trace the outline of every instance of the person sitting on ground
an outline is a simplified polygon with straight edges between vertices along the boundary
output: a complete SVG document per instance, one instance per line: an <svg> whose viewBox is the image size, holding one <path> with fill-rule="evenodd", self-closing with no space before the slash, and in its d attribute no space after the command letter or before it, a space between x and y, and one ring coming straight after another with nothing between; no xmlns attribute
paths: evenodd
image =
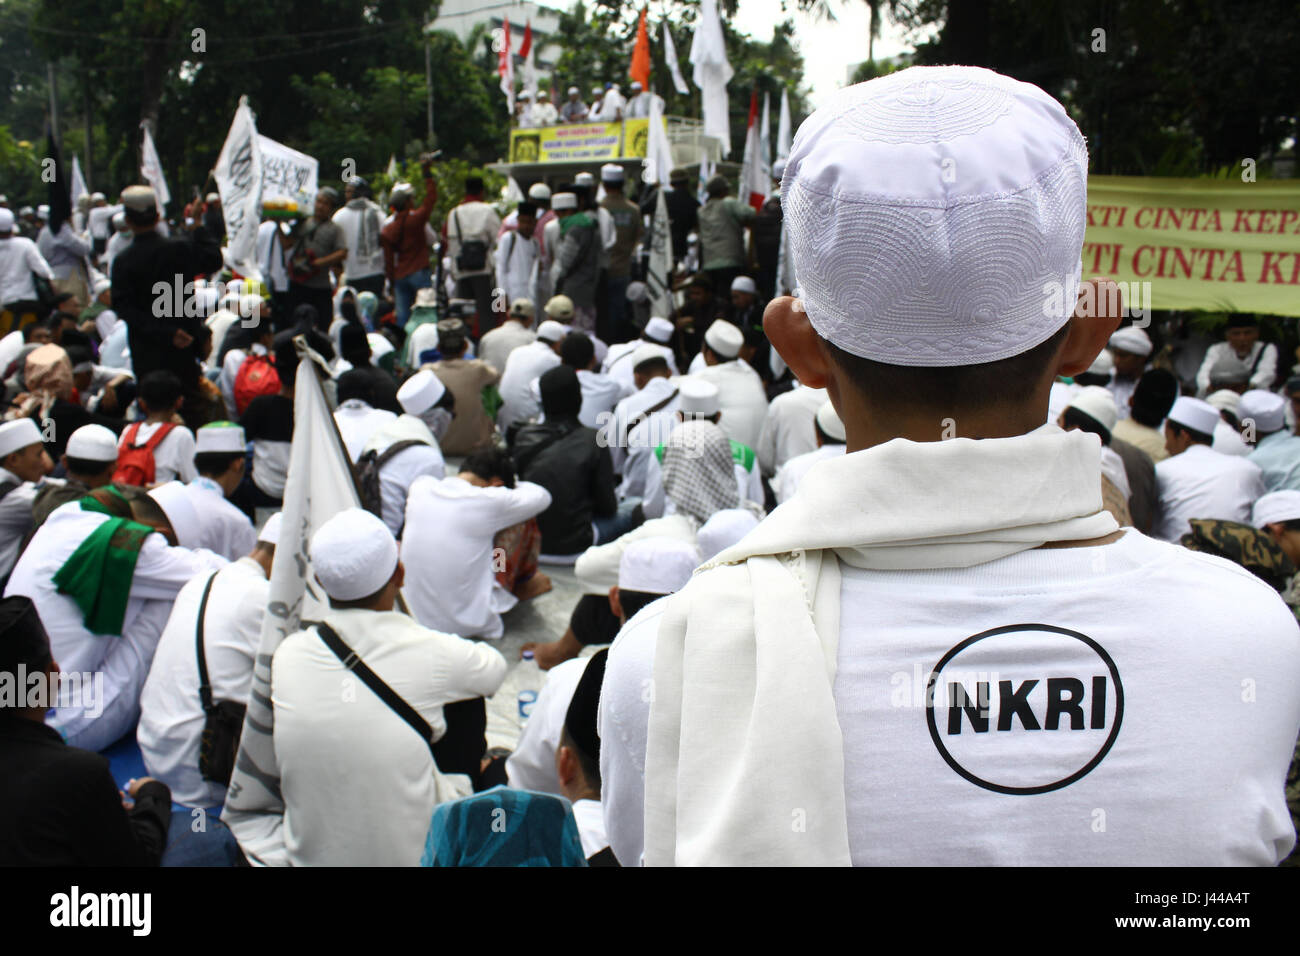
<svg viewBox="0 0 1300 956"><path fill-rule="evenodd" d="M62 461L65 477L63 481L46 481L38 491L32 505L33 529L39 528L54 510L67 503L78 500L93 490L111 483L117 462L117 435L102 425L86 425L76 430L69 438Z"/></svg>
<svg viewBox="0 0 1300 956"><path fill-rule="evenodd" d="M18 558L23 542L33 527L34 515L33 506L39 493L43 490L42 481L55 467L45 449L40 430L29 417L0 424L0 582L5 581Z"/></svg>
<svg viewBox="0 0 1300 956"><path fill-rule="evenodd" d="M512 351L509 355L500 382L502 404L497 416L497 426L509 441L512 427L517 423L521 425L535 421L541 409L531 384L548 370L561 364L559 350L569 329L552 319L546 319L538 328L535 341Z"/></svg>
<svg viewBox="0 0 1300 956"><path fill-rule="evenodd" d="M1129 397L1128 414L1124 414L1125 406L1118 406L1121 416L1112 432L1114 437L1137 447L1149 455L1154 463L1158 463L1169 456L1162 425L1179 394L1177 377L1165 369L1152 369L1144 373Z"/></svg>
<svg viewBox="0 0 1300 956"><path fill-rule="evenodd" d="M585 427L599 429L609 418L615 406L625 395L623 387L609 376L596 371L595 349L590 337L581 332L569 332L562 341L560 353L562 364L575 370L582 390L582 402L578 418Z"/></svg>
<svg viewBox="0 0 1300 956"><path fill-rule="evenodd" d="M363 369L353 368L343 373L337 380L337 395L338 405L333 417L341 435L350 460L354 463L358 461L364 447L377 430L397 419L395 413L374 407L374 381L371 375Z"/></svg>
<svg viewBox="0 0 1300 956"><path fill-rule="evenodd" d="M810 468L821 461L842 456L845 452L846 433L844 426L832 404L828 400L818 409L813 422L813 430L816 442L816 450L794 457L778 470L772 481L773 488L778 504L786 501L793 497L800 482Z"/></svg>
<svg viewBox="0 0 1300 956"><path fill-rule="evenodd" d="M453 396L456 412L440 442L444 454L457 456L470 454L492 446L494 434L493 422L485 406L485 391L492 396L500 377L496 370L482 360L465 357L469 344L467 327L458 318L438 322L440 360L428 366Z"/></svg>
<svg viewBox="0 0 1300 956"><path fill-rule="evenodd" d="M396 538L401 538L410 486L423 475L441 480L447 468L438 441L446 432L454 416L454 397L432 371L425 369L410 377L398 390L398 399L405 413L377 429L364 446L359 460L364 471L372 461L378 476L382 519Z"/></svg>
<svg viewBox="0 0 1300 956"><path fill-rule="evenodd" d="M486 333L479 342L479 357L499 373L504 371L509 355L517 348L530 344L536 340L536 333L532 329L535 307L531 299L519 298L512 302L507 312L506 319L500 326Z"/></svg>
<svg viewBox="0 0 1300 956"><path fill-rule="evenodd" d="M247 461L247 447L243 428L231 422L214 422L199 428L196 439L195 466L199 474L187 487L199 516L201 525L200 546L221 555L229 561L235 561L248 554L256 543L256 531L249 517L228 500L242 484Z"/></svg>
<svg viewBox="0 0 1300 956"><path fill-rule="evenodd" d="M181 379L169 370L159 370L146 374L140 383L137 403L145 414L144 420L124 428L119 445L118 467L114 481L145 487L174 480L190 482L198 475L194 464L195 436L180 420L179 412L184 400Z"/></svg>

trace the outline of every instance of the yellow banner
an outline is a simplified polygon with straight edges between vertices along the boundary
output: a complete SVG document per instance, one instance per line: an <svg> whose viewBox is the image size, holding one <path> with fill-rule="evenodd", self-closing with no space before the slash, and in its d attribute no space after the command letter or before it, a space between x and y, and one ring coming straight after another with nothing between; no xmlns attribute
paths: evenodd
<svg viewBox="0 0 1300 956"><path fill-rule="evenodd" d="M1105 276L1149 290L1150 301L1139 304L1155 309L1200 309L1300 316L1300 181L1256 181L1094 176L1089 177L1087 207L1088 223L1083 251L1083 276Z"/></svg>
<svg viewBox="0 0 1300 956"><path fill-rule="evenodd" d="M648 119L640 118L619 122L584 124L567 124L548 127L512 129L510 136L510 163L538 163L561 162L567 163L596 162L622 158L645 157L648 135Z"/></svg>

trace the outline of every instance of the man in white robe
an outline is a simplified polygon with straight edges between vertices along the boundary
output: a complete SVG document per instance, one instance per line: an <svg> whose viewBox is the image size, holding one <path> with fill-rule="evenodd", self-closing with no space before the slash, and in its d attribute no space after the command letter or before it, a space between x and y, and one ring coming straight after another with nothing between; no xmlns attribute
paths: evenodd
<svg viewBox="0 0 1300 956"><path fill-rule="evenodd" d="M250 553L257 541L256 532L248 516L228 500L243 481L247 460L247 445L242 427L229 422L214 422L200 428L196 434L195 466L199 475L186 487L192 497L201 525L200 546L220 555L229 561L235 561Z"/></svg>
<svg viewBox="0 0 1300 956"><path fill-rule="evenodd" d="M5 580L15 565L24 536L32 529L33 520L32 509L41 482L53 469L53 463L44 448L41 431L32 419L20 419L0 425L0 581Z"/></svg>
<svg viewBox="0 0 1300 956"><path fill-rule="evenodd" d="M718 387L722 418L721 427L728 437L752 449L758 445L769 406L761 377L738 355L744 341L742 330L719 318L706 331L702 353L706 367L694 374Z"/></svg>

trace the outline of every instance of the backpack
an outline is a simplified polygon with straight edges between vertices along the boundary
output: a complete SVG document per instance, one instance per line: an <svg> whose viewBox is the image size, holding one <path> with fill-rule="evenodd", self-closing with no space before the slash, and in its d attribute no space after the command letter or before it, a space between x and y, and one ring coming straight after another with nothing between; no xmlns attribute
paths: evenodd
<svg viewBox="0 0 1300 956"><path fill-rule="evenodd" d="M135 442L141 423L137 422L130 426L124 434L124 447L120 448L117 461L117 466L112 479L114 483L142 487L146 487L155 482L156 464L154 453L156 448L176 426L172 423L163 423L143 445L137 446Z"/></svg>
<svg viewBox="0 0 1300 956"><path fill-rule="evenodd" d="M275 367L268 356L250 354L242 362L237 373L234 388L234 394L237 414L242 415L255 397L278 394L281 388L281 382Z"/></svg>
<svg viewBox="0 0 1300 956"><path fill-rule="evenodd" d="M382 518L382 501L380 481L380 472L383 466L396 455L407 448L418 445L426 445L428 443L415 439L396 441L381 453L374 450L364 453L357 462L359 484L363 508Z"/></svg>
<svg viewBox="0 0 1300 956"><path fill-rule="evenodd" d="M456 237L460 247L456 259L457 271L462 274L479 271L487 267L488 254L489 250L487 243L479 239L463 240L461 234L458 213L453 211L452 220L455 227Z"/></svg>

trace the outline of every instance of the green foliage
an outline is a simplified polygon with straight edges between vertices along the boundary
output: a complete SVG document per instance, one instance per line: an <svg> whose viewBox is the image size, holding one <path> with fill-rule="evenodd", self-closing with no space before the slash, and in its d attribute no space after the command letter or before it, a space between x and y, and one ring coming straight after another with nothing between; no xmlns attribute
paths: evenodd
<svg viewBox="0 0 1300 956"><path fill-rule="evenodd" d="M34 146L31 142L17 140L11 133L9 127L0 124L0 185L0 189L8 195L11 207L16 209L25 204L36 204L43 201L47 186L41 182L39 160Z"/></svg>
<svg viewBox="0 0 1300 956"><path fill-rule="evenodd" d="M493 202L506 184L506 178L500 173L476 166L465 160L443 158L431 164L434 182L437 188L437 197L429 223L439 231L448 213L463 200L465 193L464 185L467 178L476 175L483 179L485 187L484 201ZM410 183L415 187L415 205L423 202L425 193L424 184L418 159L399 162L398 177L391 177L385 172L378 173L370 180L377 198L387 194L395 182L402 181Z"/></svg>

